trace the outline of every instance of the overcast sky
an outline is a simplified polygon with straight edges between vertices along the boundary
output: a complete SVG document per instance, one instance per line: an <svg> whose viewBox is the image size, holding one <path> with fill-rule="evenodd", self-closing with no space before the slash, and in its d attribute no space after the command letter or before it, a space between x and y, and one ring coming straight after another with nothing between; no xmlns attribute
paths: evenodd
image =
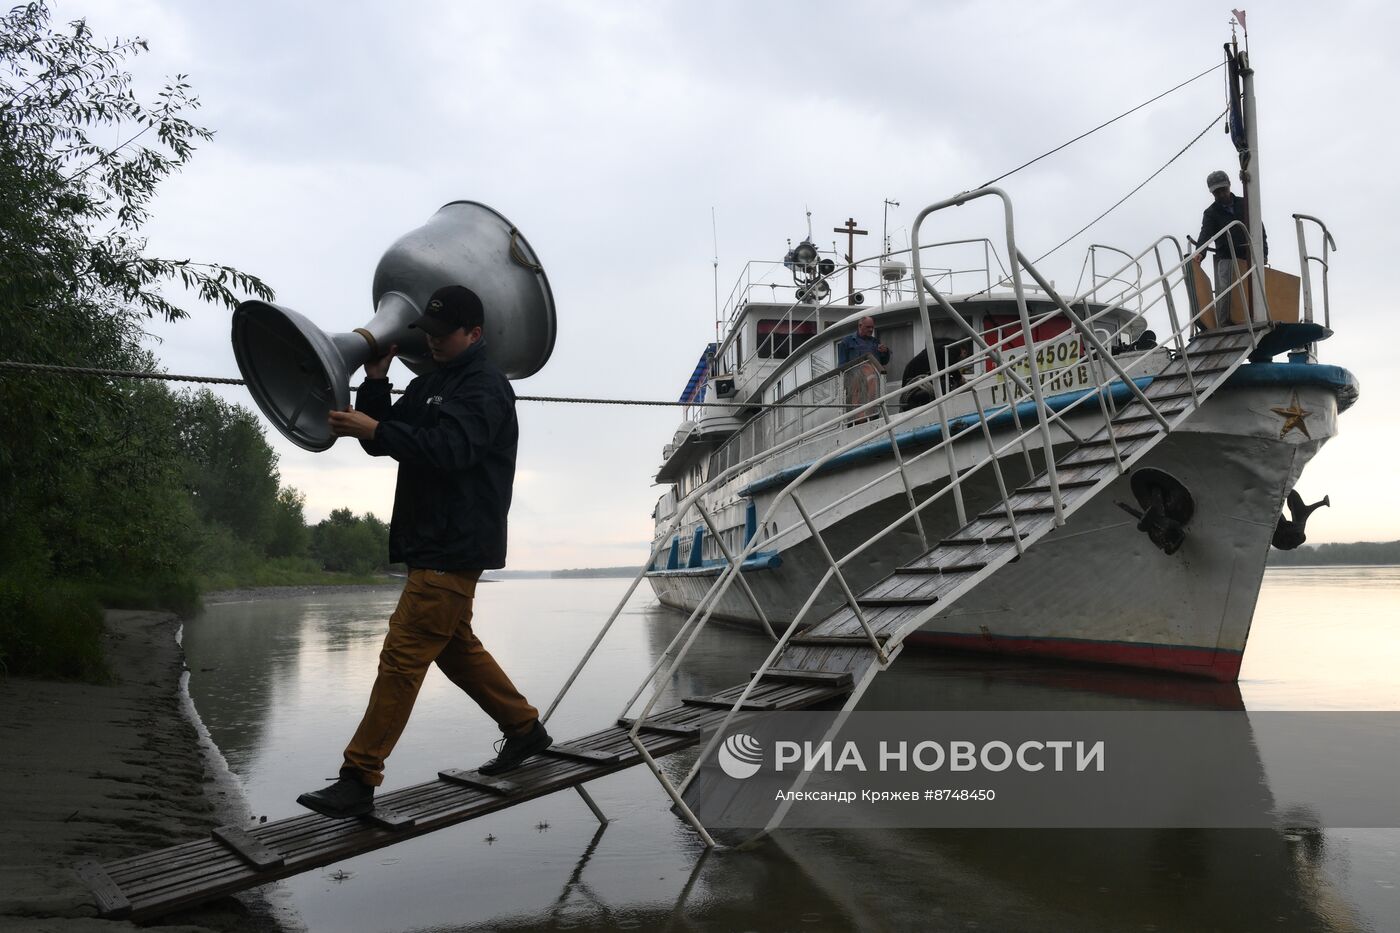
<svg viewBox="0 0 1400 933"><path fill-rule="evenodd" d="M59 0L57 18L87 17L99 36L145 36L152 50L133 65L149 95L164 76L187 72L203 104L196 117L218 133L161 192L149 230L151 253L229 263L265 278L284 303L331 331L348 331L369 319L371 272L387 245L451 199L479 199L506 214L529 238L549 274L560 316L555 354L540 374L516 383L517 393L675 399L713 329L711 207L717 218L721 290L726 293L748 259L778 260L811 211L819 242L850 215L872 232L867 253L877 251L884 198L900 201L889 222L898 245L919 208L984 181L1218 62L1229 32L1227 3L558 3L193 3L152 0ZM1310 522L1312 542L1400 538L1395 304L1387 279L1395 258L1397 55L1400 14L1390 3L1262 4L1248 11L1262 134L1260 169L1274 264L1297 272L1291 212L1322 216L1338 240L1331 275L1335 334L1320 354L1359 376L1362 398L1304 475L1299 491L1309 500L1330 492L1334 506ZM520 403L520 451L509 560L518 569L641 563L650 537L654 469L679 417L676 410ZM1015 201L1021 249L1035 257L1098 214L1152 173L1224 108L1219 72L1002 183ZM1074 282L1091 241L1139 250L1161 234L1195 235L1210 169L1237 170L1227 136L1213 131L1133 199L1045 263L1055 280ZM269 427L284 481L305 492L311 521L340 506L389 515L395 469L345 441L318 455L291 446ZM226 310L191 305L191 319L150 327L157 354L170 372L236 376ZM947 215L926 237L997 235L998 216L972 206ZM221 393L253 408L243 388Z"/></svg>

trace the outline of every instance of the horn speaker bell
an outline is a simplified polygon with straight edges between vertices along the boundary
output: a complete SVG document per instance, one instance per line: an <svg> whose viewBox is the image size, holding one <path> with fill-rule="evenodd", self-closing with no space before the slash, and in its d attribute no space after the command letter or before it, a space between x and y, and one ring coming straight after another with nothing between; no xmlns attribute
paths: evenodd
<svg viewBox="0 0 1400 933"><path fill-rule="evenodd" d="M487 356L510 379L523 379L542 369L552 353L556 331L555 305L547 277L526 240L504 216L484 204L458 200L444 205L422 226L399 238L380 259L371 284L375 314L365 325L348 332L328 333L291 308L257 300L245 301L233 311L232 344L239 368L258 407L283 436L311 452L327 450L336 440L328 425L328 413L350 405L349 378L359 367L397 345L400 359L418 375L435 369L423 332L412 327L432 293L446 285L464 285L478 294L486 311L483 332Z"/></svg>

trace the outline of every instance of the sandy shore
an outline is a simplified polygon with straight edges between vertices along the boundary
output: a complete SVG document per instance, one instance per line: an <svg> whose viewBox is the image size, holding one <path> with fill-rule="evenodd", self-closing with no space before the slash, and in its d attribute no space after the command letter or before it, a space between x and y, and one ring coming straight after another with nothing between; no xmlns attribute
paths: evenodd
<svg viewBox="0 0 1400 933"><path fill-rule="evenodd" d="M100 920L88 889L73 875L72 865L85 858L109 860L204 837L214 825L243 825L250 818L242 796L217 753L192 722L188 698L181 685L185 659L176 639L180 620L163 612L111 612L108 616L106 653L114 681L104 686L15 679L0 681L0 744L5 760L0 779L4 816L0 820L0 931L112 931L141 929L129 923ZM280 931L300 926L274 894L256 891L167 917L160 929L188 931Z"/></svg>

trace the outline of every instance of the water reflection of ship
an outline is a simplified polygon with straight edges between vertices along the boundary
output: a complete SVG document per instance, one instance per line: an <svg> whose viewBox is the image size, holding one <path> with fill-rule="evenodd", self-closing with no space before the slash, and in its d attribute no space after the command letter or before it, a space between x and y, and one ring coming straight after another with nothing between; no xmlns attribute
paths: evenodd
<svg viewBox="0 0 1400 933"><path fill-rule="evenodd" d="M1277 829L877 830L777 832L770 840L811 875L842 879L843 907L852 917L878 912L878 923L889 928L964 928L968 921L1003 929L1345 930L1362 927L1326 878L1327 842L1320 829ZM1050 666L904 658L925 669L883 679L861 708L967 710L1246 710L1237 684L1170 682L1151 676ZM1268 779L1244 717L1233 753L1242 783L1259 782L1266 806ZM1316 822L1307 814L1291 814L1301 825Z"/></svg>

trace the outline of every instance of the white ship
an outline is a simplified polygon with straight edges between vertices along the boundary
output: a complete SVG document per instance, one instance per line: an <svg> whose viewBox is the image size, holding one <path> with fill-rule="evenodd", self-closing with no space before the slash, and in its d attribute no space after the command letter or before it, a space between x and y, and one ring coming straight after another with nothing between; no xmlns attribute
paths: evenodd
<svg viewBox="0 0 1400 933"><path fill-rule="evenodd" d="M704 623L710 616L757 625L794 644L926 645L1155 669L1232 682L1238 675L1269 548L1301 540L1284 507L1307 462L1337 430L1337 418L1358 396L1353 375L1318 360L1318 342L1331 334L1326 277L1331 236L1317 218L1295 213L1299 275L1240 263L1228 302L1216 299L1196 261L1210 247L1228 248L1229 227L1201 245L1161 236L1132 251L1091 246L1082 288L1057 290L1016 247L1012 204L1002 190L984 187L931 205L916 215L909 249L841 264L805 239L780 263L749 263L722 311L719 340L706 348L683 400L693 401L664 453L648 579L660 600ZM1005 236L920 242L927 217L986 196L1005 202ZM1240 53L1229 63L1243 78L1237 121L1243 165L1258 148L1252 126L1252 72ZM1232 224L1262 242L1257 173L1242 172L1249 218ZM874 341L852 340L866 317L874 320ZM934 372L916 378L920 351Z"/></svg>

